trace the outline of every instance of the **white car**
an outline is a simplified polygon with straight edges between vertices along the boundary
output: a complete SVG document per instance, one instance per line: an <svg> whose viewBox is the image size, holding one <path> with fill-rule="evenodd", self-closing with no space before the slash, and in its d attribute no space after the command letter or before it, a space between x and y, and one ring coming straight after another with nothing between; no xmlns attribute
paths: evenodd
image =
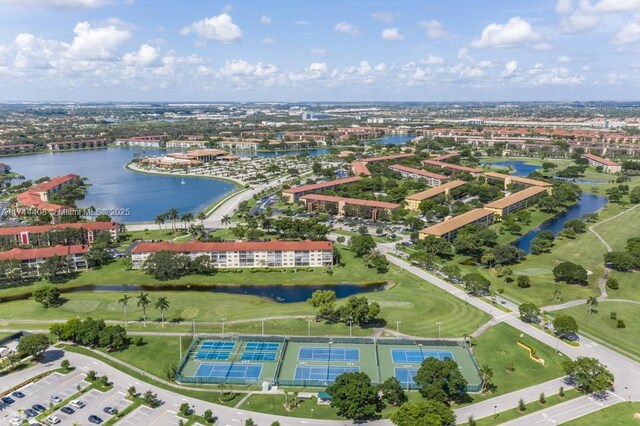
<svg viewBox="0 0 640 426"><path fill-rule="evenodd" d="M23 419L19 417L15 417L9 421L10 425L14 426L18 426L23 424Z"/></svg>
<svg viewBox="0 0 640 426"><path fill-rule="evenodd" d="M61 402L62 401L60 397L55 395L51 396L50 398L52 402L57 404Z"/></svg>
<svg viewBox="0 0 640 426"><path fill-rule="evenodd" d="M68 404L75 408L80 409L86 406L85 405L83 402L82 402L78 400L73 400Z"/></svg>
<svg viewBox="0 0 640 426"><path fill-rule="evenodd" d="M48 417L47 416L46 423L47 423L51 425L60 423L62 421L57 417L58 416L52 415Z"/></svg>

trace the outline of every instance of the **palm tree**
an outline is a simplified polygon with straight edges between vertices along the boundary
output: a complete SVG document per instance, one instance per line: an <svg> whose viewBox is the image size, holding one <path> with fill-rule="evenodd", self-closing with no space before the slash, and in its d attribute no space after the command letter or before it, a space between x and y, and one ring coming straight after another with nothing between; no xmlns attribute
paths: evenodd
<svg viewBox="0 0 640 426"><path fill-rule="evenodd" d="M162 230L162 226L165 222L166 216L165 214L160 214L156 216L155 220L155 224L158 225L160 230Z"/></svg>
<svg viewBox="0 0 640 426"><path fill-rule="evenodd" d="M128 325L127 314L127 308L130 297L129 295L125 294L122 298L118 300L118 303L123 305L125 320L125 325Z"/></svg>
<svg viewBox="0 0 640 426"><path fill-rule="evenodd" d="M168 299L165 297L158 297L158 298L155 304L155 308L160 310L161 314L161 320L162 326L164 326L165 318L165 313L168 309L170 305Z"/></svg>
<svg viewBox="0 0 640 426"><path fill-rule="evenodd" d="M151 302L149 298L149 294L141 292L139 296L137 296L137 306L142 308L143 312L143 316L144 324L146 327L147 321L146 310L149 305Z"/></svg>
<svg viewBox="0 0 640 426"><path fill-rule="evenodd" d="M193 221L194 217L194 216L191 212L187 212L187 213L182 214L180 219L183 224L183 225L186 230L187 224L187 223Z"/></svg>
<svg viewBox="0 0 640 426"><path fill-rule="evenodd" d="M589 315L592 314L592 313L594 309L598 304L598 300L596 297L592 296L587 298L588 310Z"/></svg>
<svg viewBox="0 0 640 426"><path fill-rule="evenodd" d="M487 388L493 375L493 370L487 365L483 365L479 370L480 375L483 383L482 384L482 392L486 391Z"/></svg>
<svg viewBox="0 0 640 426"><path fill-rule="evenodd" d="M196 219L200 220L202 226L204 227L204 220L206 219L206 215L205 213L201 211L196 215Z"/></svg>
<svg viewBox="0 0 640 426"><path fill-rule="evenodd" d="M231 217L227 215L225 215L221 218L221 222L223 226L229 225L231 222Z"/></svg>
<svg viewBox="0 0 640 426"><path fill-rule="evenodd" d="M175 208L171 208L166 214L167 218L172 221L172 228L175 233L175 221L178 220L179 216L179 212Z"/></svg>

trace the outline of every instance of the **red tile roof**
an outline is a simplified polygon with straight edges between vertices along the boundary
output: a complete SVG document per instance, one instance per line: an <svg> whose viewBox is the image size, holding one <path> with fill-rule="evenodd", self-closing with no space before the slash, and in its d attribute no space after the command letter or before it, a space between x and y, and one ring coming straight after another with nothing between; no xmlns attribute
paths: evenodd
<svg viewBox="0 0 640 426"><path fill-rule="evenodd" d="M584 154L583 157L597 162L602 164L606 166L620 166L620 164L602 157L597 156L592 154Z"/></svg>
<svg viewBox="0 0 640 426"><path fill-rule="evenodd" d="M484 173L485 177L493 178L497 179L502 180L510 179L512 182L516 182L528 185L544 187L550 187L553 185L547 182L516 176L501 173L491 172Z"/></svg>
<svg viewBox="0 0 640 426"><path fill-rule="evenodd" d="M40 198L40 193L51 191L59 186L81 177L79 175L73 174L68 174L64 176L56 177L50 180L31 187L26 191L17 195L16 198L20 205L27 207L31 207L51 212L56 212L62 210L69 209L69 207L59 205L44 201Z"/></svg>
<svg viewBox="0 0 640 426"><path fill-rule="evenodd" d="M68 228L77 229L84 229L89 231L108 230L118 229L119 224L115 222L79 222L81 223L58 224L52 225L30 226L4 227L0 227L0 235L17 235L23 232L28 232L31 234L39 234L49 232L55 230L70 229Z"/></svg>
<svg viewBox="0 0 640 426"><path fill-rule="evenodd" d="M351 163L351 168L354 174L354 175L358 176L363 175L367 176L371 176L371 173L364 162L360 161L353 161L355 162Z"/></svg>
<svg viewBox="0 0 640 426"><path fill-rule="evenodd" d="M30 260L48 258L55 256L66 256L72 254L84 254L88 252L88 245L74 245L68 246L58 245L54 247L27 249L15 248L11 250L3 252L0 252L0 260Z"/></svg>
<svg viewBox="0 0 640 426"><path fill-rule="evenodd" d="M52 179L46 182L41 183L31 188L30 187L30 191L34 191L38 192L45 191L49 191L59 186L69 182L76 179L80 178L80 176L75 174L68 174L66 175L52 178Z"/></svg>
<svg viewBox="0 0 640 426"><path fill-rule="evenodd" d="M388 167L391 168L389 169L403 171L409 173L417 174L418 175L441 180L447 180L451 177L444 175L430 172L422 170L404 166L402 165L396 164Z"/></svg>
<svg viewBox="0 0 640 426"><path fill-rule="evenodd" d="M162 251L169 251L179 253L221 252L228 251L232 252L255 251L279 251L308 250L312 251L323 250L325 251L332 250L332 242L328 241L287 241L274 240L266 242L204 242L196 241L181 243L168 242L148 243L141 243L132 249L130 253L154 253Z"/></svg>
<svg viewBox="0 0 640 426"><path fill-rule="evenodd" d="M373 162L377 162L391 160L410 157L416 155L414 154L397 154L393 155L383 156L378 157L374 157L366 158L360 160L358 160L366 163Z"/></svg>
<svg viewBox="0 0 640 426"><path fill-rule="evenodd" d="M482 171L478 169L455 164L451 164L439 161L433 160L425 160L421 163L428 165L459 171L471 173L481 173Z"/></svg>
<svg viewBox="0 0 640 426"><path fill-rule="evenodd" d="M361 177L357 176L341 179L340 179L319 183L314 184L295 187L283 190L284 193L292 193L292 194L309 191L317 190L336 186L355 182L361 180Z"/></svg>
<svg viewBox="0 0 640 426"><path fill-rule="evenodd" d="M308 194L299 198L302 200L329 201L327 202L345 202L346 204L366 206L378 208L394 209L401 206L398 204L373 200L367 200L350 198L342 197L330 196L318 194Z"/></svg>

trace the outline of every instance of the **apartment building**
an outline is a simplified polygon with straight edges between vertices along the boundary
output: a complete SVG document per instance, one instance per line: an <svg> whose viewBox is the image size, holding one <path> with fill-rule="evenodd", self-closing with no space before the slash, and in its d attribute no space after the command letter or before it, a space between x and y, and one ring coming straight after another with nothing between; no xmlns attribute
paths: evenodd
<svg viewBox="0 0 640 426"><path fill-rule="evenodd" d="M23 277L37 277L41 275L41 265L48 259L54 256L61 256L66 258L67 262L67 269L59 271L61 273L75 272L88 269L88 265L85 257L89 249L88 245L74 245L68 246L59 245L52 247L27 249L15 248L11 250L0 253L0 261L9 261L14 260L20 262L21 273Z"/></svg>

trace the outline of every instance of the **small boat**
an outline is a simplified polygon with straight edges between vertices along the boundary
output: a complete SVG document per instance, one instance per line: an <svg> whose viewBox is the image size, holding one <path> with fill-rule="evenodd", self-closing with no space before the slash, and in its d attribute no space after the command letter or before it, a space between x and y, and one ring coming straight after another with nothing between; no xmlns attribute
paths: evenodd
<svg viewBox="0 0 640 426"><path fill-rule="evenodd" d="M181 183L182 185L186 185L188 183L183 179L182 178Z"/></svg>

